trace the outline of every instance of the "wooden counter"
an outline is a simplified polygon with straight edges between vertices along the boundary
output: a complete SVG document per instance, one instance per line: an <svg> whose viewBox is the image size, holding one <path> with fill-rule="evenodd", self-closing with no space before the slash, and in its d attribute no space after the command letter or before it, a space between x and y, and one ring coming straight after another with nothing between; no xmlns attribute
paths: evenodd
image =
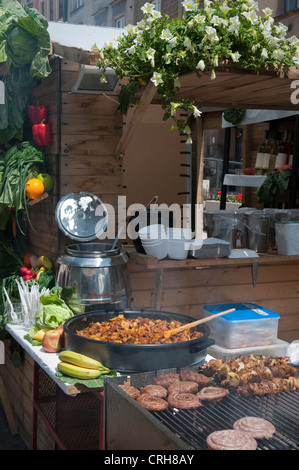
<svg viewBox="0 0 299 470"><path fill-rule="evenodd" d="M127 248L130 258L130 262L128 267L130 284L132 292L132 307L143 308L152 308L190 315L195 318L203 317L203 306L209 304L240 302L252 302L280 313L278 338L289 342L299 338L299 256L286 256L278 255L274 252L268 252L256 258L240 258L236 259L222 258L175 260L165 259L159 261L155 258L136 253L135 249ZM256 269L256 285L254 285L254 273Z"/></svg>

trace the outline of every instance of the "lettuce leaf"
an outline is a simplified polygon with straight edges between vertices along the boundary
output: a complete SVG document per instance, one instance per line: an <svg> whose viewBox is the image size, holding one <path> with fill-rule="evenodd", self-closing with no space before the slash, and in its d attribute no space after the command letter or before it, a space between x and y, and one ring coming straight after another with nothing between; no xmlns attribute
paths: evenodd
<svg viewBox="0 0 299 470"><path fill-rule="evenodd" d="M54 304L50 304L43 307L42 311L36 316L35 321L35 325L38 330L44 328L49 328L54 329L64 324L66 320L73 316L72 312L70 310L58 305Z"/></svg>

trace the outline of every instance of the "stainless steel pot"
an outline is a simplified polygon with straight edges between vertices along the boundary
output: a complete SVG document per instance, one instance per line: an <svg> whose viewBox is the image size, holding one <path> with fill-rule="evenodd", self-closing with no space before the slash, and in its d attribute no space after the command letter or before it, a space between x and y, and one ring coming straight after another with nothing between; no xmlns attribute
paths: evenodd
<svg viewBox="0 0 299 470"><path fill-rule="evenodd" d="M126 265L129 259L127 253L122 253L118 247L112 249L113 245L105 243L97 243L93 241L99 239L106 230L108 222L108 213L106 207L98 197L88 192L68 193L57 204L55 215L59 227L66 236L78 242L67 246L64 253L57 257L57 262L60 266L57 275L57 285L63 288L62 296L76 314L90 311L104 304L112 304L119 309L127 306L128 290L126 271Z"/></svg>
<svg viewBox="0 0 299 470"><path fill-rule="evenodd" d="M123 308L127 306L128 286L126 272L126 264L129 258L127 254L120 252L120 248L111 249L113 245L98 243L82 243L67 246L64 254L57 258L57 263L60 265L57 276L57 285L64 288L63 297L66 297L69 305L75 313L81 313L93 310L104 304L113 304L118 308Z"/></svg>
<svg viewBox="0 0 299 470"><path fill-rule="evenodd" d="M197 329L203 333L203 336L194 340L177 343L143 345L139 344L125 344L100 341L77 335L76 331L84 329L92 322L101 322L106 321L116 316L122 312L126 318L136 318L141 315L146 318L163 319L168 321L175 320L185 323L195 321L195 319L188 316L168 312L137 309L124 309L120 311L116 311L112 309L104 309L87 314L75 316L66 321L64 325L65 349L70 350L86 355L99 361L111 369L128 372L137 372L190 366L203 360L206 355L207 347L215 343L214 339L209 338L210 330L206 324L197 325Z"/></svg>

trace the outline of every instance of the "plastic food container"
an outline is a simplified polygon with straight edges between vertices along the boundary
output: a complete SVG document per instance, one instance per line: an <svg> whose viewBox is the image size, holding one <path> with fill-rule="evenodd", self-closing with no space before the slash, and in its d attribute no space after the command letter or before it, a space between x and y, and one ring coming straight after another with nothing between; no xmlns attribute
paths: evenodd
<svg viewBox="0 0 299 470"><path fill-rule="evenodd" d="M251 354L258 355L262 355L275 357L286 356L287 354L287 348L289 343L283 340L277 339L273 344L264 346L254 346L243 348L225 348L221 346L213 345L208 348L207 353L213 357L217 359L226 358L236 358L242 356L247 356Z"/></svg>
<svg viewBox="0 0 299 470"><path fill-rule="evenodd" d="M211 258L226 257L231 254L231 243L224 240L219 239L215 238L207 238L205 239L196 239L191 241L190 248L190 255L196 258Z"/></svg>
<svg viewBox="0 0 299 470"><path fill-rule="evenodd" d="M203 307L205 316L209 316L234 307L236 310L221 317L219 317L209 322L211 333L211 337L215 340L215 344L229 349L244 348L254 346L263 346L270 345L276 342L277 338L279 314L270 310L252 303L232 303L226 304L208 305Z"/></svg>
<svg viewBox="0 0 299 470"><path fill-rule="evenodd" d="M291 222L287 222L283 222L277 223L275 225L276 238L277 250L278 254L283 255L299 255L299 222L295 221Z"/></svg>

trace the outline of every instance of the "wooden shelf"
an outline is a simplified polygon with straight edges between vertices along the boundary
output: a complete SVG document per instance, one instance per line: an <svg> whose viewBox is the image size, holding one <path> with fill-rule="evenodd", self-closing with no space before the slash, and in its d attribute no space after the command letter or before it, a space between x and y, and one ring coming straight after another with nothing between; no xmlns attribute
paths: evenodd
<svg viewBox="0 0 299 470"><path fill-rule="evenodd" d="M39 198L35 199L31 199L26 201L27 206L32 206L48 198L49 196L50 195L46 192L44 192Z"/></svg>
<svg viewBox="0 0 299 470"><path fill-rule="evenodd" d="M279 255L274 251L269 251L265 253L260 253L259 257L249 258L229 258L225 257L221 258L210 258L200 259L188 258L185 260L176 260L168 259L158 260L157 258L142 254L136 252L135 248L128 247L124 249L129 255L131 262L141 265L149 269L197 269L211 267L216 267L251 266L254 264L263 265L279 265L294 264L294 262L299 263L299 255L293 255L287 256L283 255Z"/></svg>

